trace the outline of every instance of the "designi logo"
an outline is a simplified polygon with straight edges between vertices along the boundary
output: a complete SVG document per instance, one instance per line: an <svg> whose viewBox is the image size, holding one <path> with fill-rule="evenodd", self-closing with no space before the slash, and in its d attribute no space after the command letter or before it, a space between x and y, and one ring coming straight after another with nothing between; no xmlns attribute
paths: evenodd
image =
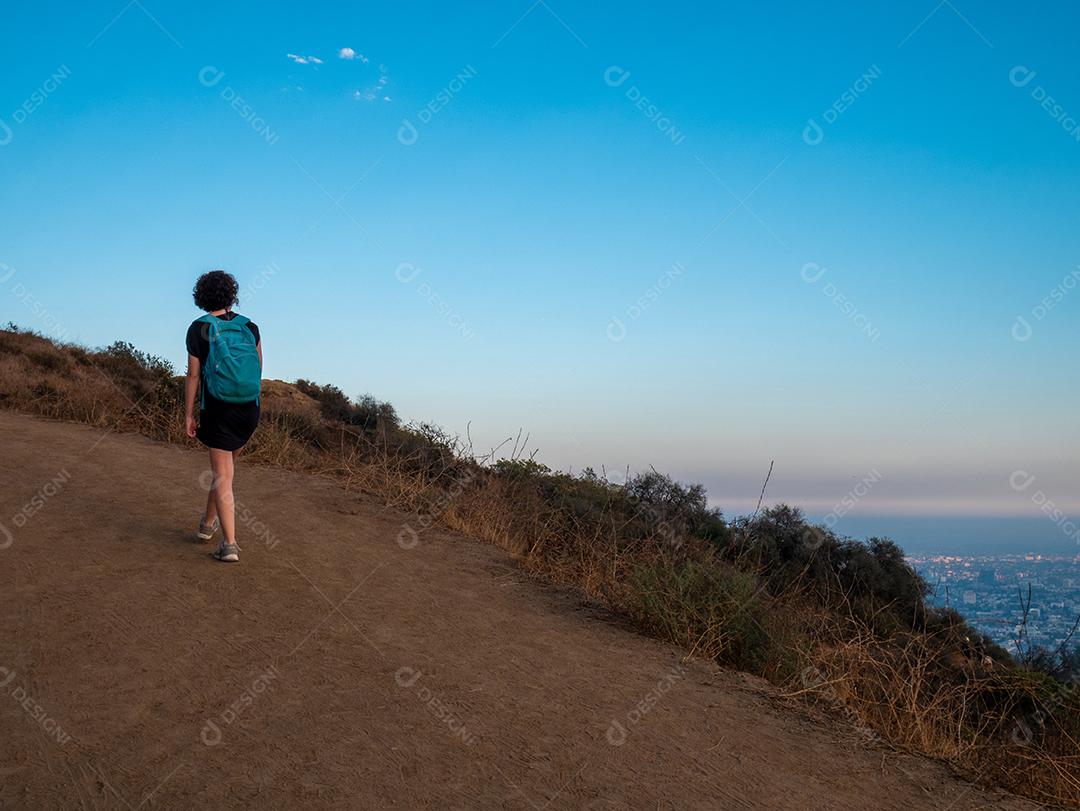
<svg viewBox="0 0 1080 811"><path fill-rule="evenodd" d="M211 747L215 746L221 743L222 739L222 732L216 723L211 720L207 720L200 734L200 738L204 745Z"/></svg>

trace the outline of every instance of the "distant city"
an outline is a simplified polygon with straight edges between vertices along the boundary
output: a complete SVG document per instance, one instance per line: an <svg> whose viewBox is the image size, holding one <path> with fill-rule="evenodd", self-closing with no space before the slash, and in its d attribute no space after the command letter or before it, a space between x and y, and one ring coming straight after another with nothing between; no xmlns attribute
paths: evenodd
<svg viewBox="0 0 1080 811"><path fill-rule="evenodd" d="M1012 654L1016 654L1017 629L1023 618L1021 595L1026 602L1030 583L1031 601L1028 616L1028 636L1034 644L1053 649L1059 647L1069 634L1080 612L1080 555L1003 554L999 555L921 555L908 555L908 560L934 589L930 600L933 605L953 607L974 626ZM1070 642L1070 647L1080 642L1075 635Z"/></svg>

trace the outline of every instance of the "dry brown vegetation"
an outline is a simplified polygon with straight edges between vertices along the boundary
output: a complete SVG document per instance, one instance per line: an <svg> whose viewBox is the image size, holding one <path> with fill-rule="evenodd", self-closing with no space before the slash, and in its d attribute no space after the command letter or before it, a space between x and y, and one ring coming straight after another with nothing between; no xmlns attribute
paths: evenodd
<svg viewBox="0 0 1080 811"><path fill-rule="evenodd" d="M249 461L339 476L345 487L364 490L414 514L398 542L415 544L433 523L500 545L533 573L579 589L583 595L634 620L643 629L698 655L765 676L789 692L845 717L870 740L943 759L963 774L1054 805L1080 805L1080 701L1075 654L1041 652L1022 666L978 634L955 613L928 608L925 583L908 567L898 547L883 538L857 542L808 525L797 510L781 506L732 522L707 506L704 491L651 471L616 486L589 469L576 476L554 472L525 455L517 442L505 458L475 458L470 446L430 425L401 426L392 408L369 397L352 400L333 386L265 381L262 423L244 454ZM121 343L100 351L64 345L12 327L0 333L0 405L50 417L143 434L166 442L192 443L182 432L181 381L167 364Z"/></svg>

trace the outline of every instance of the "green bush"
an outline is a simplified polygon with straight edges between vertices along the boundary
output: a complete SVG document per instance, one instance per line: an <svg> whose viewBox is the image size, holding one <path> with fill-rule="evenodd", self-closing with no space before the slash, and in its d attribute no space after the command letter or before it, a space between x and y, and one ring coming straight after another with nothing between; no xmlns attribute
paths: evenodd
<svg viewBox="0 0 1080 811"><path fill-rule="evenodd" d="M354 424L366 429L397 427L400 422L393 406L387 402L380 401L370 394L363 394L355 401L353 418Z"/></svg>
<svg viewBox="0 0 1080 811"><path fill-rule="evenodd" d="M370 394L364 394L354 400L350 399L340 388L331 384L321 385L301 378L294 383L300 391L316 400L319 404L322 415L328 420L368 431L379 429L385 430L398 427L399 421L395 410L391 404L380 401Z"/></svg>
<svg viewBox="0 0 1080 811"><path fill-rule="evenodd" d="M755 568L764 575L773 594L780 594L790 589L803 590L813 595L826 607L849 607L856 615L883 633L903 628L924 627L927 616L926 598L930 586L905 560L901 549L889 539L873 538L863 542L840 536L826 527L809 525L799 509L782 504L765 510L759 515L737 521L731 535L717 546L727 559Z"/></svg>
<svg viewBox="0 0 1080 811"><path fill-rule="evenodd" d="M707 566L692 560L665 560L651 566L639 567L634 574L634 592L638 601L636 611L640 620L664 638L733 666L761 672L772 653L767 614L761 600L762 590L758 578L751 574L728 566Z"/></svg>
<svg viewBox="0 0 1080 811"><path fill-rule="evenodd" d="M115 371L123 371L127 376L137 371L149 373L154 379L165 379L172 378L175 374L172 364L168 360L142 352L128 342L118 341L98 352L103 366Z"/></svg>
<svg viewBox="0 0 1080 811"><path fill-rule="evenodd" d="M492 465L492 470L497 474L510 479L523 479L531 477L547 476L551 474L551 470L548 466L530 459L500 459Z"/></svg>

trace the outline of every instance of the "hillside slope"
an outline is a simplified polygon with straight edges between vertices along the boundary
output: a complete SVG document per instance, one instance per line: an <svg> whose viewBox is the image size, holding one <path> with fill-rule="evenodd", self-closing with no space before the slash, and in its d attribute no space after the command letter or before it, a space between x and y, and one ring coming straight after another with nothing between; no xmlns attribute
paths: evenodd
<svg viewBox="0 0 1080 811"><path fill-rule="evenodd" d="M397 541L408 516L342 490L328 478L242 465L238 473L242 561L234 566L215 563L191 535L203 489L204 454L134 436L0 412L0 518L8 532L0 538L0 668L0 807L277 807L299 804L342 807L913 809L1029 809L1035 805L957 781L935 762L879 750L839 721L811 717L782 699L764 681L697 662L681 664L678 652L517 573L499 549L439 530L424 532L415 546Z"/></svg>

